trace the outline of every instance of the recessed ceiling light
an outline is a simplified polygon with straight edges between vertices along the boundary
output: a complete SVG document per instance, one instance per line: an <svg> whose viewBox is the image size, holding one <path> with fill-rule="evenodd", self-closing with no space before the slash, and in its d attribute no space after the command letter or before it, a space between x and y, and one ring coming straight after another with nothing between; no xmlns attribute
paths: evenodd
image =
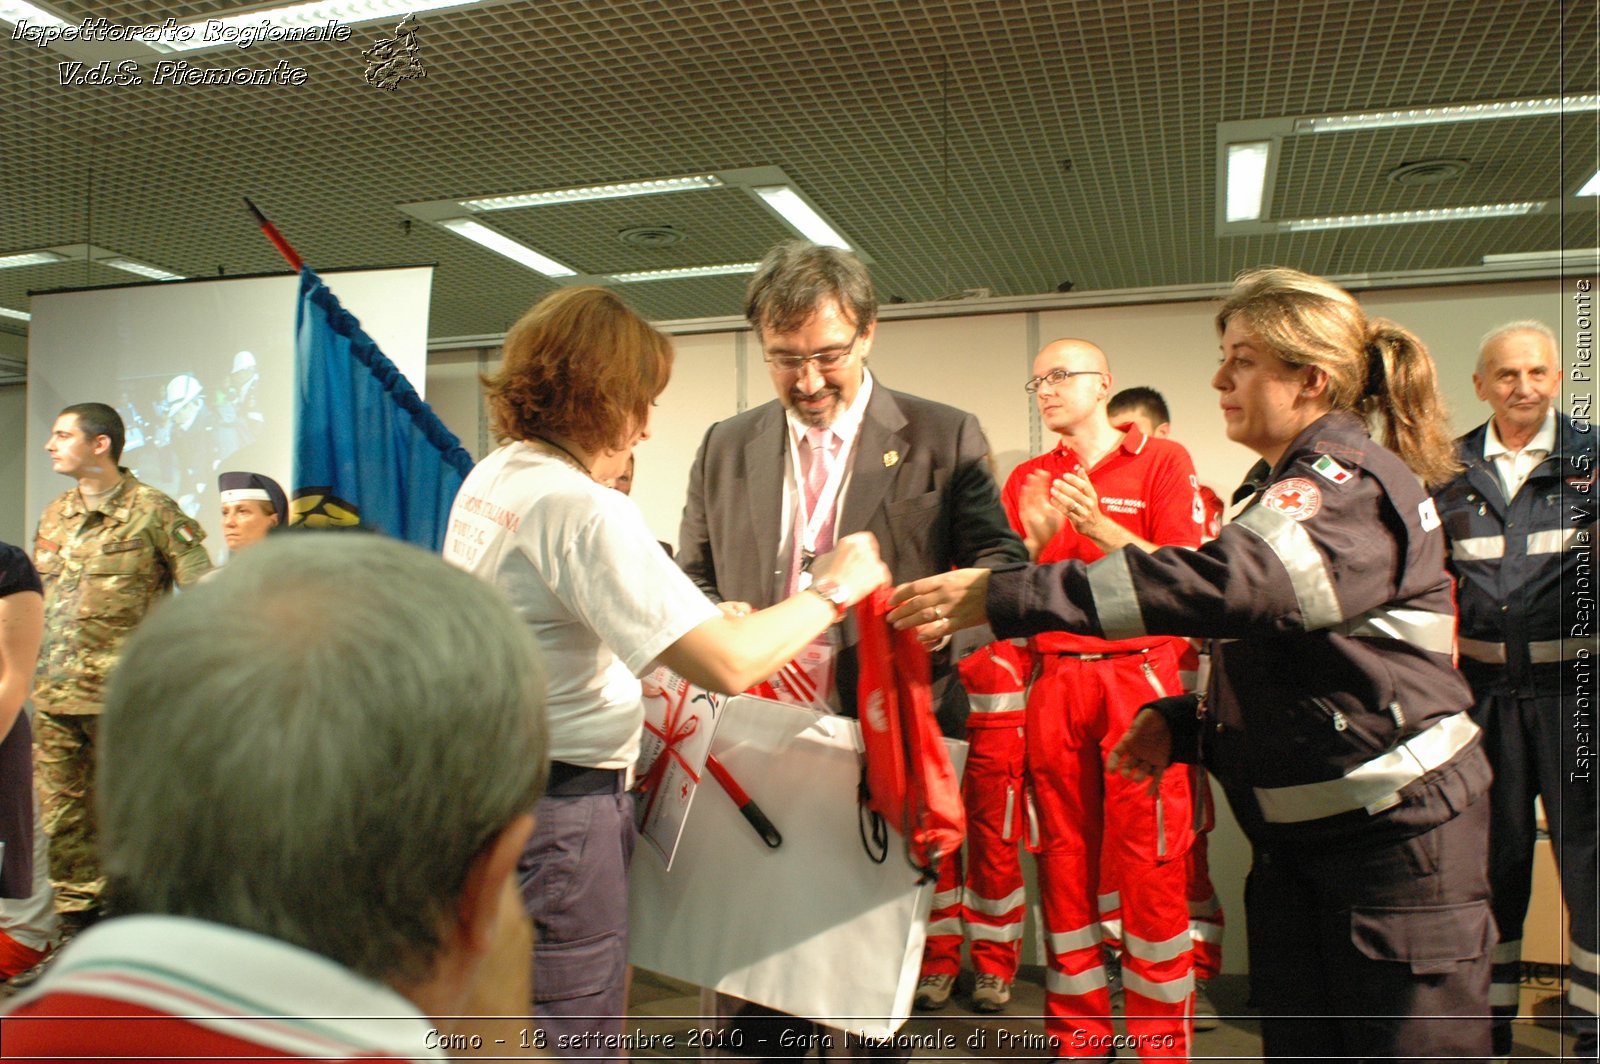
<svg viewBox="0 0 1600 1064"><path fill-rule="evenodd" d="M464 218L442 219L438 224L463 237L548 277L562 277L577 276L577 271L478 222Z"/></svg>
<svg viewBox="0 0 1600 1064"><path fill-rule="evenodd" d="M1324 133L1487 120L1521 118L1557 114L1569 114L1600 110L1600 94L1585 94L1466 104L1296 118L1293 129L1294 133Z"/></svg>
<svg viewBox="0 0 1600 1064"><path fill-rule="evenodd" d="M238 43L242 31L255 30L265 23L278 30L307 30L332 23L342 27L452 8L481 6L484 0L312 0L308 2L254 10L244 13L179 24L206 29L182 41L165 37L154 47L160 52L183 52ZM220 30L211 30L211 23L220 23ZM269 35L258 39L272 40Z"/></svg>
<svg viewBox="0 0 1600 1064"><path fill-rule="evenodd" d="M29 251L4 256L0 256L0 269L47 264L64 261L66 256L50 251Z"/></svg>
<svg viewBox="0 0 1600 1064"><path fill-rule="evenodd" d="M1248 143L1230 144L1227 148L1227 177L1226 220L1230 222L1259 219L1263 213L1265 184L1271 145L1269 140Z"/></svg>
<svg viewBox="0 0 1600 1064"><path fill-rule="evenodd" d="M617 283L633 283L664 280L675 280L692 278L746 274L755 272L760 266L760 262L747 262L695 267L670 268L622 273L608 275L606 280Z"/></svg>
<svg viewBox="0 0 1600 1064"><path fill-rule="evenodd" d="M1482 264L1487 265L1513 265L1558 264L1600 262L1600 248L1587 248L1585 249L1557 249L1527 252L1490 254L1482 256Z"/></svg>
<svg viewBox="0 0 1600 1064"><path fill-rule="evenodd" d="M853 245L798 191L779 167L754 167L680 176L578 185L568 188L397 204L400 211L414 219L449 228L464 236L479 232L485 245L531 266L528 256L539 254L486 227L473 228L468 213L539 207L604 199L620 199L674 192L738 189L753 195L764 207L779 215L796 232L818 243L853 251L864 263L872 260ZM676 232L670 224L656 224L623 230L622 238L635 246L658 247L672 242L670 237ZM545 265L532 267L556 278L581 275L546 256L540 256ZM641 279L659 279L656 270L638 270L615 275ZM673 273L672 277L706 275Z"/></svg>
<svg viewBox="0 0 1600 1064"><path fill-rule="evenodd" d="M1289 219L1280 220L1276 224L1280 231L1304 231L1465 220L1525 215L1539 211L1544 205L1538 201L1521 202L1434 209Z"/></svg>
<svg viewBox="0 0 1600 1064"><path fill-rule="evenodd" d="M69 25L66 21L53 14L23 0L0 0L0 19L13 25L18 25L25 21L31 24L55 27L63 27Z"/></svg>
<svg viewBox="0 0 1600 1064"><path fill-rule="evenodd" d="M94 260L100 265L113 268L155 280L169 280L184 279L184 275L173 273L148 264L124 257L111 257Z"/></svg>
<svg viewBox="0 0 1600 1064"><path fill-rule="evenodd" d="M463 205L475 211L490 211L600 200L709 189L724 187L724 183L715 175L708 174L684 177L593 185L490 197L462 201Z"/></svg>
<svg viewBox="0 0 1600 1064"><path fill-rule="evenodd" d="M851 245L813 208L789 185L757 187L751 190L775 212L785 219L796 231L818 245L831 246L847 251L851 250Z"/></svg>

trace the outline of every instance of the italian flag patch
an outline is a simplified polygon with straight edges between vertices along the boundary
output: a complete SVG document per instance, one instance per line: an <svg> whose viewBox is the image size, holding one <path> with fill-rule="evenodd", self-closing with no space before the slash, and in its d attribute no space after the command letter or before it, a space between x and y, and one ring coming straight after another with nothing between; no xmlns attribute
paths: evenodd
<svg viewBox="0 0 1600 1064"><path fill-rule="evenodd" d="M1342 466L1330 456L1324 454L1312 466L1314 471L1331 482L1337 484L1342 484L1353 478L1354 474Z"/></svg>

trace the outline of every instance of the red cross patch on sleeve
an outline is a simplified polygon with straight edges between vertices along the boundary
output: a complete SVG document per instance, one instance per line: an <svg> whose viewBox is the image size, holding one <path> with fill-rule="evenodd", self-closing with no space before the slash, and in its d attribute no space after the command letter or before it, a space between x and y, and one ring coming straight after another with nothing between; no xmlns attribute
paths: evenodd
<svg viewBox="0 0 1600 1064"><path fill-rule="evenodd" d="M1298 522L1306 521L1320 511L1322 501L1321 490L1314 482L1305 478L1291 478L1273 484L1262 497L1262 505L1282 513Z"/></svg>

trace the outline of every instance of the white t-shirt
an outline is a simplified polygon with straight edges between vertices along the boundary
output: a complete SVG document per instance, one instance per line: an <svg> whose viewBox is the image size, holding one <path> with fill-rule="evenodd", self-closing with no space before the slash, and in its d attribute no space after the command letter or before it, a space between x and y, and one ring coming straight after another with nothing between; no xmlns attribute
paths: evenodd
<svg viewBox="0 0 1600 1064"><path fill-rule="evenodd" d="M544 651L552 759L593 768L630 768L638 756L643 716L640 677L648 673L661 651L720 612L662 550L636 505L621 493L597 484L565 461L525 443L513 442L494 451L472 470L454 501L443 552L445 560L490 582L504 594Z"/></svg>

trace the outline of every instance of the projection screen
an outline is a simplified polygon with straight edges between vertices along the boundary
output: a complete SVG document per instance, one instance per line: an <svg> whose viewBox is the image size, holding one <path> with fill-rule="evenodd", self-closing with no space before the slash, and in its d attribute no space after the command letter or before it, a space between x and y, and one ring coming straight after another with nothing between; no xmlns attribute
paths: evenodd
<svg viewBox="0 0 1600 1064"><path fill-rule="evenodd" d="M204 525L213 561L225 560L215 479L220 471L247 470L272 476L291 492L294 415L294 332L299 278L287 275L143 284L37 294L33 297L28 366L27 522L30 535L44 506L73 482L53 472L43 447L53 421L64 406L96 400L118 408L128 433L122 461L142 480L167 492ZM328 286L420 392L424 391L432 266L397 267L323 273Z"/></svg>

